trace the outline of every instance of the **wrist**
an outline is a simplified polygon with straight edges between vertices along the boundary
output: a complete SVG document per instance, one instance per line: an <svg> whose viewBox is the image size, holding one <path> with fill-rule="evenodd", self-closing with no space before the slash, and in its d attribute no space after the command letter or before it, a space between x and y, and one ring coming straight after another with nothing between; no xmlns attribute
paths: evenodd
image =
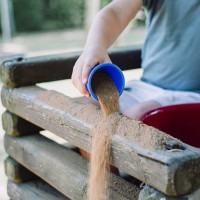
<svg viewBox="0 0 200 200"><path fill-rule="evenodd" d="M107 49L101 46L101 45L96 44L94 45L86 45L83 50L84 54L91 55L98 55L99 58L99 56L101 57L107 55Z"/></svg>

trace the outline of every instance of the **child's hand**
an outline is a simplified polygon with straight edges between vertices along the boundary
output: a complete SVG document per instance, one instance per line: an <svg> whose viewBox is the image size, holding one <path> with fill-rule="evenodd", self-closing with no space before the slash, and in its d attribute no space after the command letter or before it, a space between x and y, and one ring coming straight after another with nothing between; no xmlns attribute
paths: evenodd
<svg viewBox="0 0 200 200"><path fill-rule="evenodd" d="M76 62L74 67L73 69L72 78L72 82L77 89L83 94L88 97L90 96L90 95L86 88L86 82L87 84L89 74L92 69L93 68L100 63L111 62L111 61L106 50L107 49L102 49L96 46L91 47L85 48L85 49L79 58Z"/></svg>
<svg viewBox="0 0 200 200"><path fill-rule="evenodd" d="M87 96L91 96L90 95L86 88L86 82L87 84L89 74L93 67L101 63L111 62L109 57L107 53L107 50L112 44L124 29L137 12L141 7L144 1L140 0L115 0L109 4L97 14L90 29L87 39L85 48L82 54L77 61L74 67L72 75L72 81L76 88L83 94Z"/></svg>

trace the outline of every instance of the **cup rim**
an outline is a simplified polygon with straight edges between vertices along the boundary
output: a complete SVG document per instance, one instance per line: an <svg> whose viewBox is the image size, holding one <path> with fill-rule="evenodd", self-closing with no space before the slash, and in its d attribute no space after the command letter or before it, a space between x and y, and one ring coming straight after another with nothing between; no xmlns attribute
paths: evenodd
<svg viewBox="0 0 200 200"><path fill-rule="evenodd" d="M98 101L98 98L93 91L91 86L92 78L95 72L101 68L106 66L114 68L114 69L119 71L120 72L121 72L121 69L116 65L112 63L102 63L98 65L93 68L90 73L88 78L88 82L86 86L89 92L93 98L94 100ZM120 95L122 94L125 84L125 79L123 73L120 73L121 77L122 81L122 85L123 84L121 88L119 88L117 87L119 94Z"/></svg>

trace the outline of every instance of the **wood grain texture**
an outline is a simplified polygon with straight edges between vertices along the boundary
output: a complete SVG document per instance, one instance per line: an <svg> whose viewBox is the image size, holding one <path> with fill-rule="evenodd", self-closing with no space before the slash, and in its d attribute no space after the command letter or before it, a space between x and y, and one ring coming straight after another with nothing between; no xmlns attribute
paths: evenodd
<svg viewBox="0 0 200 200"><path fill-rule="evenodd" d="M7 110L2 115L2 125L4 130L7 134L15 137L16 136L22 136L28 134L32 134L38 132L39 134L39 131L43 130L43 129L18 116L16 114L12 113Z"/></svg>
<svg viewBox="0 0 200 200"><path fill-rule="evenodd" d="M200 185L200 150L185 144L182 144L184 150L179 151L171 150L167 151L155 150L150 150L130 141L125 134L122 136L121 132L116 132L112 142L112 164L127 173L154 187L165 194L175 196L185 194L194 190ZM98 108L92 105L82 105L75 102L70 98L56 92L49 91L36 87L23 87L25 88L13 89L2 88L2 102L5 107L20 116L41 127L50 131L71 143L89 152L91 147L91 130L97 123L99 117L102 113ZM132 123L130 128L128 124L131 120L122 115L118 123L124 128L119 131L137 131L138 127ZM139 125L143 128L144 134L146 130L148 130L162 134L164 133L146 125ZM92 113L88 116L84 115L84 113ZM45 96L45 100L40 97Z"/></svg>
<svg viewBox="0 0 200 200"><path fill-rule="evenodd" d="M182 195L178 197L172 197L168 196L153 188L149 186L145 186L141 191L139 195L139 196L138 200L152 200L152 196L153 198L153 200L199 200L200 198L200 189L197 190L189 194L183 195L182 197Z"/></svg>
<svg viewBox="0 0 200 200"><path fill-rule="evenodd" d="M68 200L70 199L66 197L55 189L43 181L41 180L37 180L35 181L18 184L8 181L7 189L9 197L13 200Z"/></svg>
<svg viewBox="0 0 200 200"><path fill-rule="evenodd" d="M86 199L88 166L88 161L84 158L78 154L40 135L35 135L20 137L13 137L5 135L4 141L5 147L6 152L20 163L54 187L59 191L71 199L78 199L76 200ZM132 184L113 174L111 174L110 179L108 186L109 187L110 199L121 199L126 200L131 199L136 200L138 196L139 192L138 188Z"/></svg>
<svg viewBox="0 0 200 200"><path fill-rule="evenodd" d="M37 178L36 175L31 172L23 166L17 162L13 158L9 157L7 157L4 162L5 173L9 180L10 180L15 183L20 183L32 180L35 180Z"/></svg>
<svg viewBox="0 0 200 200"><path fill-rule="evenodd" d="M31 58L15 58L12 60L4 61L0 68L0 76L3 83L8 87L17 87L22 86L33 85L37 83L67 79L71 78L73 67L81 52L76 53L60 54L56 55L35 57ZM130 49L121 49L110 52L110 55L112 62L119 66L123 70L130 69L139 68L141 64L141 53L140 48Z"/></svg>

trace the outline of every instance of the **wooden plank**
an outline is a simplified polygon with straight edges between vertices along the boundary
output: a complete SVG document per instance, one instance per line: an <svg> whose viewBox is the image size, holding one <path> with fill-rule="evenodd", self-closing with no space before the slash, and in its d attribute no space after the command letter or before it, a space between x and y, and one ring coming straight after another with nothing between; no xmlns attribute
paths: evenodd
<svg viewBox="0 0 200 200"><path fill-rule="evenodd" d="M23 57L12 60L4 61L6 62L2 63L0 76L3 83L9 87L15 87L27 85L32 85L36 83L49 81L65 79L70 77L72 70L72 68L79 55L79 53L74 53L76 54L63 55L59 55L44 57L23 58Z"/></svg>
<svg viewBox="0 0 200 200"><path fill-rule="evenodd" d="M7 189L9 197L13 200L68 200L70 199L66 197L55 189L43 181L41 180L37 180L35 181L25 183L17 184L16 184L10 181L8 181Z"/></svg>
<svg viewBox="0 0 200 200"><path fill-rule="evenodd" d="M153 200L199 200L200 198L200 189L198 189L195 191L189 194L187 194L183 196L182 195L178 197L172 197L168 196L153 188L149 186L145 186L141 191L139 195L139 196L138 200L152 200L152 196L153 198Z"/></svg>
<svg viewBox="0 0 200 200"><path fill-rule="evenodd" d="M88 161L84 158L78 154L66 148L61 146L50 140L40 135L33 135L21 137L11 137L6 134L4 140L5 148L6 152L31 171L36 174L59 191L71 199L86 199L87 181L87 171ZM108 185L110 193L110 199L131 199L136 200L139 193L139 189L132 184L113 174L111 174L110 181Z"/></svg>
<svg viewBox="0 0 200 200"><path fill-rule="evenodd" d="M15 183L20 183L36 179L36 175L31 172L28 170L23 166L17 162L12 158L11 157L7 157L4 162L5 173L9 180L10 180Z"/></svg>
<svg viewBox="0 0 200 200"><path fill-rule="evenodd" d="M22 136L26 134L32 134L38 132L39 134L39 131L43 130L43 129L33 124L26 120L7 110L2 115L2 124L3 128L8 135L15 136Z"/></svg>
<svg viewBox="0 0 200 200"><path fill-rule="evenodd" d="M200 150L182 143L182 150L152 150L145 147L144 135L148 133L148 131L153 131L152 138L146 141L147 145L154 138L161 138L164 133L152 127L149 127L136 121L129 119L124 116L119 116L119 120L117 126L123 128L117 129L112 144L112 164L120 169L142 181L143 181L168 195L173 195L173 196L185 194L194 190L200 185ZM83 105L77 103L72 99L54 91L49 91L36 87L23 87L25 88L13 89L3 88L2 93L2 101L3 105L16 114L43 128L48 130L61 137L71 143L89 152L91 147L91 131L101 117L101 112L95 105ZM141 135L143 144L139 145L137 143L131 136L135 134L137 133ZM92 114L88 116L87 112Z"/></svg>
<svg viewBox="0 0 200 200"><path fill-rule="evenodd" d="M141 67L141 46L136 46L134 47L129 47L131 48L124 47L126 48L121 48L114 50L110 51L109 54L110 57L113 63L120 67L121 70L125 70L136 69Z"/></svg>
<svg viewBox="0 0 200 200"><path fill-rule="evenodd" d="M0 76L3 83L8 87L16 87L29 85L33 85L37 83L52 81L58 80L67 79L71 78L72 70L74 65L80 54L80 52L76 53L72 53L56 55L49 56L45 56L29 58L22 58L24 57L15 58L12 60L4 61L0 69ZM136 48L126 49L125 48L113 51L110 54L112 62L119 66L123 70L130 69L139 68L141 64L141 53L140 48Z"/></svg>

